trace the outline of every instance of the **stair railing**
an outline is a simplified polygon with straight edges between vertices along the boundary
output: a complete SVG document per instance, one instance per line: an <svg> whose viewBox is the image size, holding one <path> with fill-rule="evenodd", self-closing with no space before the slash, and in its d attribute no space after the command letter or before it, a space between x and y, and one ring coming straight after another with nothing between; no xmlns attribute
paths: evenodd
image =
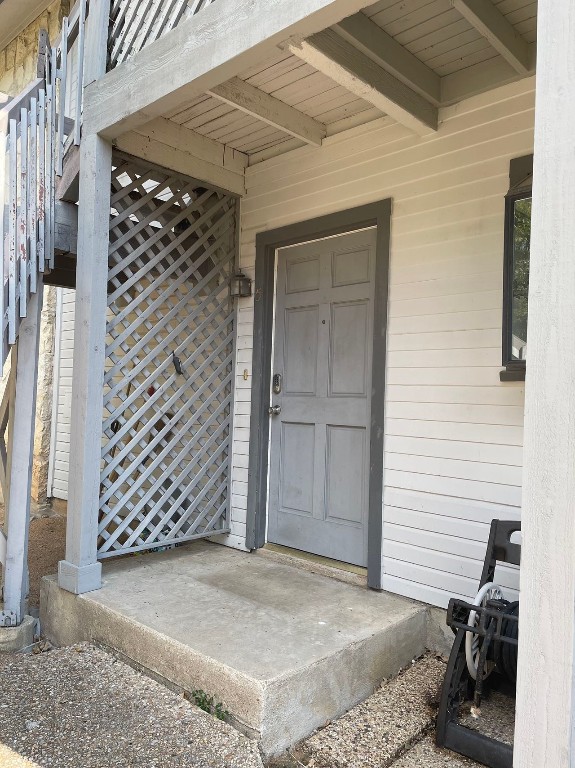
<svg viewBox="0 0 575 768"><path fill-rule="evenodd" d="M0 530L0 563L3 567L3 589L4 605L0 612L0 626L14 626L20 624L26 609L26 597L28 589L27 558L31 470L37 380L38 338L44 274L54 268L56 176L62 174L65 154L70 144L79 144L81 136L84 34L88 0L78 0L69 17L64 18L61 34L51 47L46 31L40 33L36 78L16 97L9 101L0 112L0 284L0 369L12 350L9 380L0 403L0 483L6 514L4 531Z"/></svg>
<svg viewBox="0 0 575 768"><path fill-rule="evenodd" d="M150 43L156 40L175 27L184 19L194 15L210 4L215 0L112 0L110 11L111 22L108 45L108 71L127 60Z"/></svg>
<svg viewBox="0 0 575 768"><path fill-rule="evenodd" d="M78 0L70 16L64 19L61 34L52 47L44 30L40 33L37 78L0 111L0 225L0 242L3 246L4 257L0 266L0 340L0 364L4 365L10 346L16 343L21 320L26 316L29 299L38 289L40 275L54 267L55 176L62 174L64 156L68 145L80 143L83 55L86 0ZM74 64L75 83L69 80L72 60Z"/></svg>

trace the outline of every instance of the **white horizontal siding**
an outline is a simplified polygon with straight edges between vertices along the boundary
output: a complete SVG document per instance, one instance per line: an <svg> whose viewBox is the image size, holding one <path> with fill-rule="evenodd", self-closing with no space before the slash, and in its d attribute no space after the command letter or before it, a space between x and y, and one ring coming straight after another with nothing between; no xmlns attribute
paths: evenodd
<svg viewBox="0 0 575 768"><path fill-rule="evenodd" d="M521 498L521 450L523 434L523 385L500 383L504 196L507 190L509 159L532 152L534 81L530 79L482 95L442 111L438 134L420 139L386 118L327 139L322 149L306 148L253 165L247 172L247 195L242 204L241 258L243 269L253 277L256 233L391 196L393 200L388 337L386 406L383 581L387 589L445 607L452 594L470 597L475 593L492 517L519 519ZM232 530L236 544L245 533L251 368L252 302L245 299L240 308L233 459L234 475ZM517 587L516 574L508 569L500 576L506 587Z"/></svg>
<svg viewBox="0 0 575 768"><path fill-rule="evenodd" d="M74 330L75 291L70 289L58 289L61 293L61 297L58 303L57 331L59 335L58 346L58 353L55 358L54 382L55 392L51 454L52 460L50 476L51 484L51 495L57 498L68 499L68 473L70 449L70 431Z"/></svg>

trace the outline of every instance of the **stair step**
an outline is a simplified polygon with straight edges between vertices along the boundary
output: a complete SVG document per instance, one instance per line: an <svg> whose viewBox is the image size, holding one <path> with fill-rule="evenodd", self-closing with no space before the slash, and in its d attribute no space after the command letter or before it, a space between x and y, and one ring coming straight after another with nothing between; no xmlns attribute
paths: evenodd
<svg viewBox="0 0 575 768"><path fill-rule="evenodd" d="M56 199L72 203L76 203L79 198L79 180L80 152L78 146L72 145L65 154L63 162L63 169L62 176L57 178L56 189Z"/></svg>
<svg viewBox="0 0 575 768"><path fill-rule="evenodd" d="M432 655L427 655L402 672L395 678L386 682L366 700L304 741L298 748L299 761L316 768L387 768L415 742L419 740L434 724L438 694L445 672L445 663Z"/></svg>

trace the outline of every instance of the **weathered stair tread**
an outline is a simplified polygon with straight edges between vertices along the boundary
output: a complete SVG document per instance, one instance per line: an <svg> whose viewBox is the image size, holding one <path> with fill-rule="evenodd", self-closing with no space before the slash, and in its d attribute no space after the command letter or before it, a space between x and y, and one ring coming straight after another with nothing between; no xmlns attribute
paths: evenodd
<svg viewBox="0 0 575 768"><path fill-rule="evenodd" d="M436 711L433 706L445 672L445 663L428 654L394 679L387 682L365 701L352 709L342 717L314 734L301 745L301 750L311 765L323 768L383 768L392 764L395 758L402 754L406 748L420 738L433 724Z"/></svg>

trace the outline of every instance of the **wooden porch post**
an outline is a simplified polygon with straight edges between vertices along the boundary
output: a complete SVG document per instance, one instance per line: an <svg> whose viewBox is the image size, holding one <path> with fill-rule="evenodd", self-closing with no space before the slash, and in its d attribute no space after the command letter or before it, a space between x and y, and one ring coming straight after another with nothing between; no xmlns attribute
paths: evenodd
<svg viewBox="0 0 575 768"><path fill-rule="evenodd" d="M12 426L9 492L7 515L8 531L6 546L6 560L4 576L4 607L2 624L19 625L26 614L28 591L28 565L27 561L30 514L30 494L32 471L36 405L39 341L43 291L41 279L37 287L37 293L32 295L29 301L27 316L21 322L19 333L17 353L11 358L16 360L16 376L14 414Z"/></svg>
<svg viewBox="0 0 575 768"><path fill-rule="evenodd" d="M574 725L575 565L575 3L539 0L538 21L533 206L529 302L528 356L526 390L523 493L520 634L514 766L518 768L564 768L575 766Z"/></svg>
<svg viewBox="0 0 575 768"><path fill-rule="evenodd" d="M107 295L111 168L112 146L97 135L82 136L80 148L79 204L76 279L75 322L69 475L69 490L66 543L66 559L59 563L58 582L61 587L76 594L98 589L101 584L101 565L97 560L97 539L99 500ZM107 46L110 0L92 0L87 25L84 70L84 87L101 77L106 71Z"/></svg>
<svg viewBox="0 0 575 768"><path fill-rule="evenodd" d="M76 594L98 589L101 583L101 565L97 560L97 539L100 477L107 296L110 195L112 146L95 134L82 139L80 150L80 181L74 345L68 511L66 549L66 560L59 563L59 586Z"/></svg>

